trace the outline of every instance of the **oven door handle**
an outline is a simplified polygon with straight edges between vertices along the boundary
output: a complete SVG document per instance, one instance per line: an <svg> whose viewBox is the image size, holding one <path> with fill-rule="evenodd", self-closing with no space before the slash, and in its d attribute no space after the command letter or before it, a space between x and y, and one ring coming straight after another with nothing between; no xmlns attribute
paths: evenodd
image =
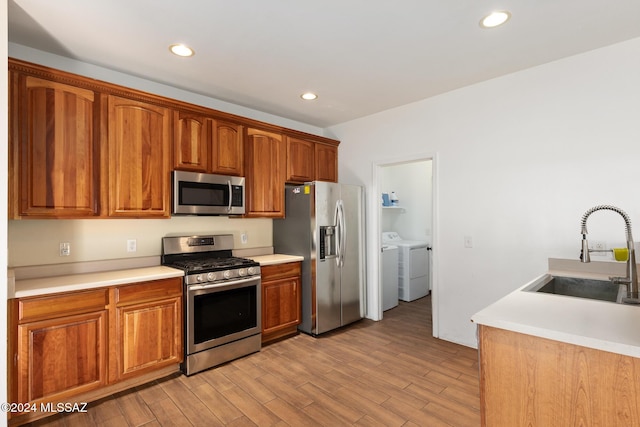
<svg viewBox="0 0 640 427"><path fill-rule="evenodd" d="M226 287L232 285L237 285L245 283L249 283L255 281L259 281L261 277L258 276L254 277L250 277L250 278L234 280L221 282L212 284L204 285L189 285L188 290L196 290L209 289L221 287Z"/></svg>

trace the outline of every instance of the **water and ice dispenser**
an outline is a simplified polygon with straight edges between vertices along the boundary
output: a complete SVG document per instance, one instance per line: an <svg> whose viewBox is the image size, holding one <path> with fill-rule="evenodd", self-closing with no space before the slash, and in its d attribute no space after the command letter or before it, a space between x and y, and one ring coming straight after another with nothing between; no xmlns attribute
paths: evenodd
<svg viewBox="0 0 640 427"><path fill-rule="evenodd" d="M336 233L336 226L320 226L319 259L321 260L326 259L335 258L337 254Z"/></svg>

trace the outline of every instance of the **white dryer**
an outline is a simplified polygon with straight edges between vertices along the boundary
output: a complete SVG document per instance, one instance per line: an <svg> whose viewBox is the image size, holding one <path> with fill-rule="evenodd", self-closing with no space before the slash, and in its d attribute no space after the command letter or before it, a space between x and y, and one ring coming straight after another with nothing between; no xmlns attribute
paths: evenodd
<svg viewBox="0 0 640 427"><path fill-rule="evenodd" d="M401 238L397 232L382 232L382 243L384 244L397 246L399 251L398 262L399 299L406 301L412 301L430 294L430 274L429 270L430 262L430 247L429 242L417 240L405 240Z"/></svg>
<svg viewBox="0 0 640 427"><path fill-rule="evenodd" d="M381 249L382 271L382 310L385 311L397 306L399 299L399 288L398 261L399 257L398 252L398 247L391 245L383 245Z"/></svg>

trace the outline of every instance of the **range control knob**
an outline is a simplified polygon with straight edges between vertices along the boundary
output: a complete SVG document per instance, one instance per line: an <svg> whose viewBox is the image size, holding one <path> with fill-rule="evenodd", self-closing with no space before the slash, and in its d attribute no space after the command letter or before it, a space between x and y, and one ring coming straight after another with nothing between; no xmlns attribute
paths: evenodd
<svg viewBox="0 0 640 427"><path fill-rule="evenodd" d="M196 277L196 281L199 282L203 282L204 280L203 275L199 274Z"/></svg>
<svg viewBox="0 0 640 427"><path fill-rule="evenodd" d="M209 272L207 275L207 280L211 282L212 281L214 281L216 277L215 278L215 273L213 272Z"/></svg>
<svg viewBox="0 0 640 427"><path fill-rule="evenodd" d="M241 268L239 269L238 270L238 276L242 277L247 275L247 270L245 268Z"/></svg>
<svg viewBox="0 0 640 427"><path fill-rule="evenodd" d="M247 269L247 273L250 275L254 275L257 274L258 270L256 267L250 267Z"/></svg>
<svg viewBox="0 0 640 427"><path fill-rule="evenodd" d="M232 277L232 273L231 270L228 270L224 271L223 275L225 279L228 279Z"/></svg>

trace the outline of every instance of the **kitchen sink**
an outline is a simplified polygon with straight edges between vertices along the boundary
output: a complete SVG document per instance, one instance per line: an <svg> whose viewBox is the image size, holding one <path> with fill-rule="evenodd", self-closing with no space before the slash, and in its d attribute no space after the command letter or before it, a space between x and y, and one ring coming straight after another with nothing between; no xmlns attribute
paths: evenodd
<svg viewBox="0 0 640 427"><path fill-rule="evenodd" d="M621 303L623 298L626 294L626 286L614 284L610 281L581 278L546 275L523 290L527 291L547 293L559 295L591 299Z"/></svg>

